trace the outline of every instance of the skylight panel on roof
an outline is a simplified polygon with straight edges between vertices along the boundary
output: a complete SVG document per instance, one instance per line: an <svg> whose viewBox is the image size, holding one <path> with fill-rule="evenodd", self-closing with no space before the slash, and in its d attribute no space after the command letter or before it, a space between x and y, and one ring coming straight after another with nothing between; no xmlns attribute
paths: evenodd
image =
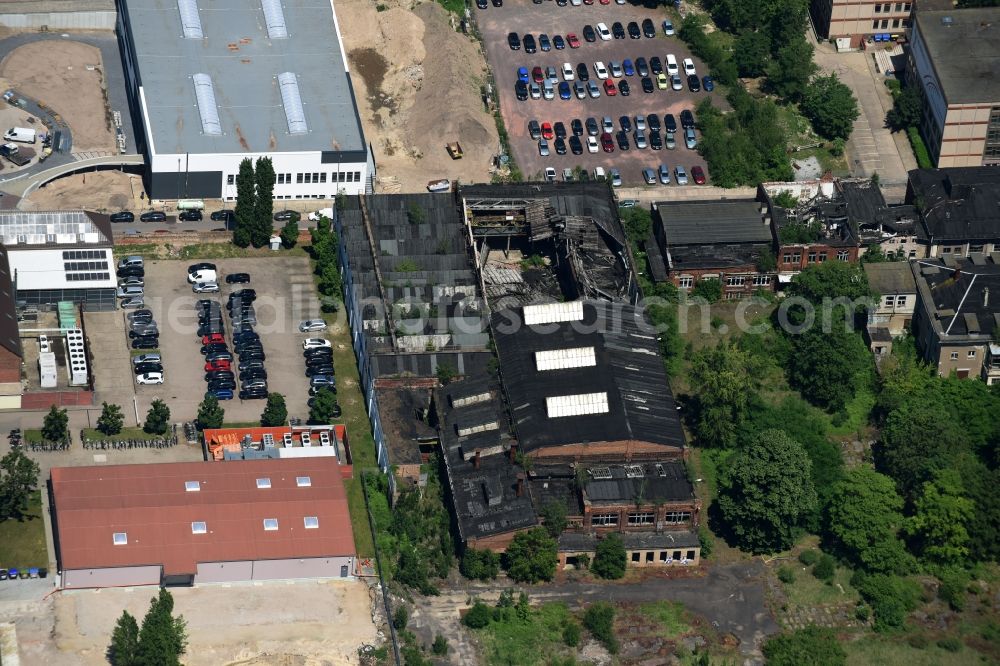
<svg viewBox="0 0 1000 666"><path fill-rule="evenodd" d="M523 306L524 324L530 325L583 320L583 301L572 301L570 302Z"/></svg>
<svg viewBox="0 0 1000 666"><path fill-rule="evenodd" d="M547 414L549 418L607 413L609 412L607 392L594 393L547 397L546 402Z"/></svg>
<svg viewBox="0 0 1000 666"><path fill-rule="evenodd" d="M203 39L204 37L197 4L195 0L177 0L177 3L180 15L180 19L184 37L188 39Z"/></svg>
<svg viewBox="0 0 1000 666"><path fill-rule="evenodd" d="M305 117L296 75L292 72L282 72L278 76L279 87L288 127L289 134L303 134L309 132Z"/></svg>
<svg viewBox="0 0 1000 666"><path fill-rule="evenodd" d="M538 371L542 371L596 366L595 347L579 347L563 349L547 350L535 352L536 367Z"/></svg>
<svg viewBox="0 0 1000 666"><path fill-rule="evenodd" d="M208 74L202 73L197 73L192 76L195 87L195 91L204 134L217 136L223 134L219 115L212 80Z"/></svg>
<svg viewBox="0 0 1000 666"><path fill-rule="evenodd" d="M288 37L284 16L280 0L261 0L262 9L264 13L267 31L270 39L282 39Z"/></svg>

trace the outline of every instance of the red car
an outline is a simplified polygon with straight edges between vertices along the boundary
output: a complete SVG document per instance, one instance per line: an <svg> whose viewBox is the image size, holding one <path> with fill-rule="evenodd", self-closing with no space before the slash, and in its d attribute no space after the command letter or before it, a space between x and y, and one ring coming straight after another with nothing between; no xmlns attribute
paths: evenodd
<svg viewBox="0 0 1000 666"><path fill-rule="evenodd" d="M540 66L535 66L532 70L532 78L535 83L543 83L545 76L543 71Z"/></svg>
<svg viewBox="0 0 1000 666"><path fill-rule="evenodd" d="M706 183L706 179L704 171L701 166L693 166L691 170L691 175L694 182L699 185L703 185Z"/></svg>
<svg viewBox="0 0 1000 666"><path fill-rule="evenodd" d="M225 337L220 333L214 333L207 335L202 336L202 344L221 343L225 343Z"/></svg>
<svg viewBox="0 0 1000 666"><path fill-rule="evenodd" d="M610 4L610 0L599 0L600 4L605 5L606 5Z"/></svg>
<svg viewBox="0 0 1000 666"><path fill-rule="evenodd" d="M231 370L231 364L229 360L219 359L219 360L207 362L204 366L204 371L208 372L218 370Z"/></svg>
<svg viewBox="0 0 1000 666"><path fill-rule="evenodd" d="M543 138L547 140L554 140L554 133L552 125L548 122L544 122L541 126L541 133Z"/></svg>
<svg viewBox="0 0 1000 666"><path fill-rule="evenodd" d="M613 139L610 133L604 132L606 133L602 133L600 138L602 147L604 152L609 153L613 153L615 148Z"/></svg>
<svg viewBox="0 0 1000 666"><path fill-rule="evenodd" d="M580 47L580 42L577 36L573 33L566 34L566 40L570 48L575 49Z"/></svg>
<svg viewBox="0 0 1000 666"><path fill-rule="evenodd" d="M614 83L611 79L605 79L603 84L605 93L608 96L613 96L617 95L617 90Z"/></svg>

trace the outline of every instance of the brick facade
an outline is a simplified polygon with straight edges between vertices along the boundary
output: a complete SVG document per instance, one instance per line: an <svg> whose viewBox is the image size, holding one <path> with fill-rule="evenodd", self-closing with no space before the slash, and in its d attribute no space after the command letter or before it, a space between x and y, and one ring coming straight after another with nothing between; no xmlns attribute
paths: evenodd
<svg viewBox="0 0 1000 666"><path fill-rule="evenodd" d="M841 261L849 263L857 263L859 256L859 248L855 245L801 244L782 244L777 257L778 270L782 272L798 272L816 263L822 263L826 261Z"/></svg>

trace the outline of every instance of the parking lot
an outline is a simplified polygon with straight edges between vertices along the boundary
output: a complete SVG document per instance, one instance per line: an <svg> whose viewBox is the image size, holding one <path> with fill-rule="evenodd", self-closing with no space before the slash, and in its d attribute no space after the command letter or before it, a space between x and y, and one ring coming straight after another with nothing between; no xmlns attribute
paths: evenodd
<svg viewBox="0 0 1000 666"><path fill-rule="evenodd" d="M164 376L163 385L136 386L128 358L148 350L132 350L128 340L127 311L89 314L88 330L93 358L97 399L123 405L128 422L134 410L131 399L135 396L141 421L153 400L160 398L169 405L174 422L192 420L205 393L204 360L200 352L201 340L197 335L198 321L194 307L197 300L204 298L218 301L223 308L230 291L247 287L255 289L258 297L254 304L258 323L255 329L259 334L266 356L264 363L268 378L268 390L285 396L289 416L306 419L309 381L305 376L301 342L307 335L298 332L297 325L301 320L320 315L308 261L305 257L259 258L251 262L238 259L216 260L221 290L219 294L194 294L186 279L187 261L147 261L145 265L145 302L158 326ZM228 422L245 422L258 420L266 401L234 399L222 402ZM249 285L225 285L223 276L235 272L249 272L252 278ZM231 321L224 315L226 338L231 350Z"/></svg>
<svg viewBox="0 0 1000 666"><path fill-rule="evenodd" d="M627 4L559 5L553 0L535 4L529 0L504 0L503 6L475 10L499 91L501 111L509 134L513 155L526 179L535 176L548 167L554 167L561 178L563 169L580 166L592 172L596 166L619 168L624 184L642 184L642 168L655 168L663 162L672 170L677 165L683 165L690 176L692 166L701 165L710 180L704 161L696 151L686 149L680 131L676 135L677 145L674 150L637 149L630 135L630 150L623 152L616 145L613 153L588 153L584 133L584 153L575 156L568 148L566 155L557 155L550 140L550 156L539 156L538 143L528 135L528 122L533 119L541 123L562 121L571 136L571 120L610 116L614 121L616 133L620 128L618 117L642 115L671 113L678 118L682 109L693 109L704 97L715 93L680 91L654 89L653 93L643 93L639 76L625 77L630 86L630 96L605 96L602 82L594 75L594 63L653 58L673 54L679 63L691 55L684 43L675 36L665 37L661 25L667 14L663 8L651 9ZM600 97L562 100L557 93L554 100L537 99L517 100L514 89L518 67L554 67L559 71L564 62L569 62L575 70L578 63L586 63L591 80L602 87ZM638 22L651 17L656 29L656 38L584 41L583 30L586 25ZM550 37L575 33L581 42L579 47L526 54L524 49L510 50L506 36L512 31L520 35L545 33ZM708 73L704 64L694 59L699 77Z"/></svg>

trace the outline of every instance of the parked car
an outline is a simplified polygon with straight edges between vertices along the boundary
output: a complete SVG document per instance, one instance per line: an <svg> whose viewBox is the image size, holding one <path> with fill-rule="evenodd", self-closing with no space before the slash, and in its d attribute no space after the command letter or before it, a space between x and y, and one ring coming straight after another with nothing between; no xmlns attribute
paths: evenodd
<svg viewBox="0 0 1000 666"><path fill-rule="evenodd" d="M658 168L658 176L661 183L666 185L670 183L670 171L668 167L664 164L660 164Z"/></svg>
<svg viewBox="0 0 1000 666"><path fill-rule="evenodd" d="M161 211L149 211L140 215L140 222L165 222L167 218L165 213Z"/></svg>
<svg viewBox="0 0 1000 666"><path fill-rule="evenodd" d="M688 109L681 110L680 116L681 126L686 129L695 127L695 120L692 112Z"/></svg>
<svg viewBox="0 0 1000 666"><path fill-rule="evenodd" d="M153 314L151 310L145 309L141 309L130 313L126 316L129 322L149 322L153 320Z"/></svg>
<svg viewBox="0 0 1000 666"><path fill-rule="evenodd" d="M676 166L674 170L675 182L679 185L688 185L688 180L686 172L683 166Z"/></svg>
<svg viewBox="0 0 1000 666"><path fill-rule="evenodd" d="M150 372L143 374L137 375L135 379L136 383L140 385L150 385L163 384L164 381L163 372Z"/></svg>
<svg viewBox="0 0 1000 666"><path fill-rule="evenodd" d="M220 291L220 289L217 283L213 281L214 282L196 282L192 287L194 293L216 293Z"/></svg>
<svg viewBox="0 0 1000 666"><path fill-rule="evenodd" d="M134 222L135 218L134 213L127 211L123 211L114 213L109 216L110 222L115 223L129 223Z"/></svg>
<svg viewBox="0 0 1000 666"><path fill-rule="evenodd" d="M206 362L203 369L206 372L217 370L231 370L231 361L220 359L218 360Z"/></svg>
<svg viewBox="0 0 1000 666"><path fill-rule="evenodd" d="M201 210L193 209L188 209L181 212L178 217L179 221L200 221L204 218Z"/></svg>
<svg viewBox="0 0 1000 666"><path fill-rule="evenodd" d="M334 386L336 382L335 376L329 375L315 375L310 378L310 384L312 388L321 387L327 387Z"/></svg>
<svg viewBox="0 0 1000 666"><path fill-rule="evenodd" d="M231 273L226 276L225 281L228 284L245 284L250 282L250 273Z"/></svg>
<svg viewBox="0 0 1000 666"><path fill-rule="evenodd" d="M187 276L187 281L192 284L200 282L217 282L217 272L213 269L202 269L200 270L190 271Z"/></svg>
<svg viewBox="0 0 1000 666"><path fill-rule="evenodd" d="M696 69L692 58L684 58L682 62L683 69L685 74L689 76L692 75L696 75Z"/></svg>
<svg viewBox="0 0 1000 666"><path fill-rule="evenodd" d="M201 353L206 356L211 354L214 352L228 352L229 350L227 345L223 342L214 343L206 344L201 347Z"/></svg>
<svg viewBox="0 0 1000 666"><path fill-rule="evenodd" d="M327 325L325 321L321 319L311 319L303 321L299 324L299 331L302 332L324 331L327 329Z"/></svg>
<svg viewBox="0 0 1000 666"><path fill-rule="evenodd" d="M161 373L162 375L163 369L162 363L149 363L135 364L133 367L134 374L138 375L152 373Z"/></svg>
<svg viewBox="0 0 1000 666"><path fill-rule="evenodd" d="M687 83L688 87L691 92L700 92L701 88L700 81L697 75L692 74L687 77Z"/></svg>
<svg viewBox="0 0 1000 666"><path fill-rule="evenodd" d="M120 307L123 309L144 308L144 301L143 297L139 296L137 297L132 297L123 299L120 303Z"/></svg>
<svg viewBox="0 0 1000 666"><path fill-rule="evenodd" d="M608 27L605 23L601 22L596 25L596 30L599 35L601 40L605 41L609 41L613 38L611 32ZM586 37L586 28L591 26L586 26L584 31Z"/></svg>
<svg viewBox="0 0 1000 666"><path fill-rule="evenodd" d="M648 185L652 185L656 184L657 180L656 173L652 168L644 168L642 171L643 181Z"/></svg>
<svg viewBox="0 0 1000 666"><path fill-rule="evenodd" d="M222 209L211 213L210 218L213 221L224 221L228 222L234 219L235 217L234 211L229 209Z"/></svg>
<svg viewBox="0 0 1000 666"><path fill-rule="evenodd" d="M120 298L143 297L143 287L139 286L128 286L126 287L119 287L116 292L117 297Z"/></svg>
<svg viewBox="0 0 1000 666"><path fill-rule="evenodd" d="M704 171L702 167L698 165L691 167L691 175L694 182L699 185L704 185L706 182L706 177Z"/></svg>
<svg viewBox="0 0 1000 666"><path fill-rule="evenodd" d="M268 396L268 391L255 389L251 390L243 389L239 392L239 400L266 399Z"/></svg>
<svg viewBox="0 0 1000 666"><path fill-rule="evenodd" d="M289 210L283 210L273 214L273 220L285 222L293 220L297 222L301 219L301 214L295 211Z"/></svg>
<svg viewBox="0 0 1000 666"><path fill-rule="evenodd" d="M137 276L128 276L119 279L118 284L119 287L144 287L144 278Z"/></svg>
<svg viewBox="0 0 1000 666"><path fill-rule="evenodd" d="M673 36L675 33L674 25L670 19L662 21L662 28L665 36Z"/></svg>
<svg viewBox="0 0 1000 666"><path fill-rule="evenodd" d="M533 54L537 51L537 47L536 42L534 38L531 34L525 34L522 40L523 45L525 53L529 54Z"/></svg>
<svg viewBox="0 0 1000 666"><path fill-rule="evenodd" d="M626 34L625 29L621 22L614 22L611 29L612 34L615 39L626 39Z"/></svg>
<svg viewBox="0 0 1000 666"><path fill-rule="evenodd" d="M642 21L642 27L643 35L647 38L656 38L656 32L654 24L652 20L647 18Z"/></svg>
<svg viewBox="0 0 1000 666"><path fill-rule="evenodd" d="M628 34L630 38L635 39L642 39L642 33L639 26L637 22L633 21L628 23L627 30Z"/></svg>
<svg viewBox="0 0 1000 666"><path fill-rule="evenodd" d="M684 130L684 135L685 145L687 149L692 150L696 148L697 142L695 132L692 128L688 128Z"/></svg>
<svg viewBox="0 0 1000 666"><path fill-rule="evenodd" d="M160 353L144 353L136 356L132 358L133 365L138 365L144 363L160 363L162 359Z"/></svg>
<svg viewBox="0 0 1000 666"><path fill-rule="evenodd" d="M521 41L519 35L515 32L509 32L507 38L508 45L511 50L520 50L521 46Z"/></svg>
<svg viewBox="0 0 1000 666"><path fill-rule="evenodd" d="M209 392L214 392L220 390L227 390L231 392L236 389L236 384L235 380L227 380L217 380L209 383L205 386Z"/></svg>
<svg viewBox="0 0 1000 666"><path fill-rule="evenodd" d="M714 79L710 76L707 75L702 77L702 87L706 92L710 92L714 90Z"/></svg>
<svg viewBox="0 0 1000 666"><path fill-rule="evenodd" d="M226 360L232 361L233 356L227 349L222 349L218 350L213 350L205 355L205 360L215 362L215 361Z"/></svg>
<svg viewBox="0 0 1000 666"><path fill-rule="evenodd" d="M213 396L219 400L230 400L234 398L234 393L232 389L219 388L214 390L210 390L205 393L205 397Z"/></svg>

